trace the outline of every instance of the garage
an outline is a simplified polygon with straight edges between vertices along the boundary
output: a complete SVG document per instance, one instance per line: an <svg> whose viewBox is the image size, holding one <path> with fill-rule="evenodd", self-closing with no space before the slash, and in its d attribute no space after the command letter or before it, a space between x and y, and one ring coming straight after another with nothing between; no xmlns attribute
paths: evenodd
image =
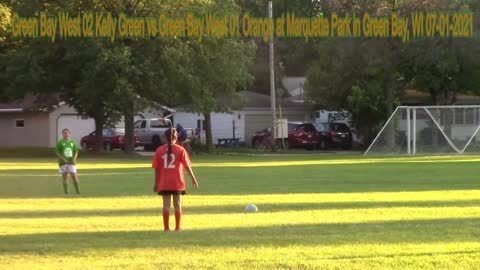
<svg viewBox="0 0 480 270"><path fill-rule="evenodd" d="M90 118L88 119L84 119L80 116L75 114L61 114L57 119L57 124L56 141L63 137L61 132L64 128L68 128L71 132L71 136L77 143L80 148L80 139L84 136L90 133L95 130L95 124L94 120Z"/></svg>

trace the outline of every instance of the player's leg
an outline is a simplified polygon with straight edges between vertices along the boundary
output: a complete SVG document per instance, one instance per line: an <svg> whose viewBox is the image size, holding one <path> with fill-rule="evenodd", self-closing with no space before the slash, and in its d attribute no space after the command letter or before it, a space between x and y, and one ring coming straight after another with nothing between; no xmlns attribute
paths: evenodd
<svg viewBox="0 0 480 270"><path fill-rule="evenodd" d="M163 215L164 229L165 231L169 231L170 230L169 225L170 208L171 204L171 195L169 194L167 195L162 195L163 203L163 209L162 213Z"/></svg>
<svg viewBox="0 0 480 270"><path fill-rule="evenodd" d="M76 166L74 165L69 165L69 171L77 194L80 194L79 185L79 181L78 176L76 170Z"/></svg>
<svg viewBox="0 0 480 270"><path fill-rule="evenodd" d="M66 166L67 165L60 165L59 167L59 171L62 175L62 184L64 192L64 194L68 194L68 187L67 182L68 172Z"/></svg>
<svg viewBox="0 0 480 270"><path fill-rule="evenodd" d="M68 194L68 187L67 183L68 173L64 172L66 173L62 173L62 182L64 193L64 194Z"/></svg>
<svg viewBox="0 0 480 270"><path fill-rule="evenodd" d="M174 194L173 197L173 201L175 212L175 217L176 225L175 230L177 231L181 231L181 218L182 214L181 203L181 195L177 194Z"/></svg>

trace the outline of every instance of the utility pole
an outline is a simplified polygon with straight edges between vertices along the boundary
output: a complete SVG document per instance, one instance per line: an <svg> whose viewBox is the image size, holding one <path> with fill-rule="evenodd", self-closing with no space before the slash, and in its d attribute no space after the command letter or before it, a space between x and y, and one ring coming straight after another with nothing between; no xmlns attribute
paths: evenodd
<svg viewBox="0 0 480 270"><path fill-rule="evenodd" d="M277 136L276 131L276 104L275 97L276 99L275 90L275 86L274 65L274 56L273 37L273 33L271 33L269 41L269 54L270 76L270 88L271 106L273 121L273 125L272 134L274 142L275 142ZM269 20L273 20L272 1L269 1L268 8L268 10Z"/></svg>

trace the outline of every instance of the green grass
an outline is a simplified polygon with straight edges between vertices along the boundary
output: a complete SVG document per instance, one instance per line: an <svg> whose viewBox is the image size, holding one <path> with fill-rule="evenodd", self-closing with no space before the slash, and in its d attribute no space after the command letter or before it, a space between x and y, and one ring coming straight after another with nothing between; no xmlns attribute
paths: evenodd
<svg viewBox="0 0 480 270"><path fill-rule="evenodd" d="M477 269L480 264L480 184L478 178L479 156L398 158L364 158L350 155L298 154L264 155L208 155L194 156L195 171L201 184L199 189L188 188L184 203L183 233L166 233L162 232L161 199L152 193L153 173L149 168L150 158L87 157L80 160L79 167L83 196L62 196L60 181L53 159L0 158L0 261L3 269ZM247 203L256 203L259 213L247 214L243 210Z"/></svg>

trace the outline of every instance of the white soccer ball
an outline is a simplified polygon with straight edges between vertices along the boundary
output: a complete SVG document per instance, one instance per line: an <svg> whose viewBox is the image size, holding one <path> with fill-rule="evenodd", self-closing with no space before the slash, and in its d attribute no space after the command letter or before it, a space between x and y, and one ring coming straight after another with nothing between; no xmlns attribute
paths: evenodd
<svg viewBox="0 0 480 270"><path fill-rule="evenodd" d="M257 206L253 204L248 204L245 209L246 212L250 213L257 212L258 210Z"/></svg>

